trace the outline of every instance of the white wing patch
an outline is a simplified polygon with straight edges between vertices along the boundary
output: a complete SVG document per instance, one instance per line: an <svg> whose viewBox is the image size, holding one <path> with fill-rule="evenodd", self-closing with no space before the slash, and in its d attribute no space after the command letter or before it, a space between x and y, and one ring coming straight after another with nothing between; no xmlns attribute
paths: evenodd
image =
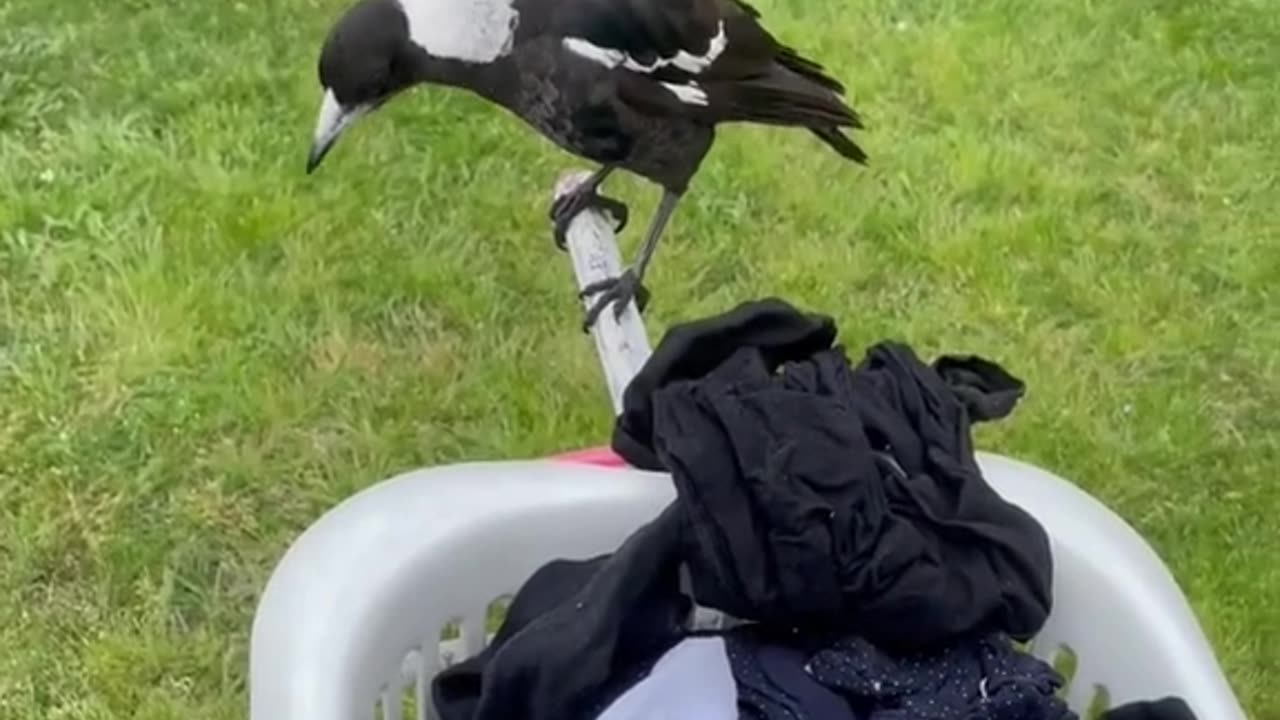
<svg viewBox="0 0 1280 720"><path fill-rule="evenodd" d="M679 84L662 82L661 85L675 95L680 102L690 105L708 106L708 98L704 90L696 83L692 82L685 84Z"/></svg>
<svg viewBox="0 0 1280 720"><path fill-rule="evenodd" d="M410 39L432 56L474 63L489 63L510 52L519 15L512 5L512 0L397 0L407 19Z"/></svg>
<svg viewBox="0 0 1280 720"><path fill-rule="evenodd" d="M699 56L692 55L682 49L673 58L657 58L651 65L643 65L628 57L624 62L624 66L628 69L640 72L649 73L668 65L673 65L677 68L693 74L701 73L714 62L725 49L727 42L723 20L718 25L717 34L712 38L707 53Z"/></svg>
<svg viewBox="0 0 1280 720"><path fill-rule="evenodd" d="M613 68L623 63L626 57L621 51L600 47L580 38L568 37L562 41L563 46L571 52L608 68Z"/></svg>
<svg viewBox="0 0 1280 720"><path fill-rule="evenodd" d="M723 52L727 44L724 22L720 21L718 25L717 34L712 38L707 52L702 55L694 55L682 50L671 57L655 59L653 63L647 65L639 62L622 51L597 46L584 39L570 37L563 40L564 47L575 54L610 68L621 66L628 70L648 74L667 66L673 66L688 73L697 74L707 69Z"/></svg>

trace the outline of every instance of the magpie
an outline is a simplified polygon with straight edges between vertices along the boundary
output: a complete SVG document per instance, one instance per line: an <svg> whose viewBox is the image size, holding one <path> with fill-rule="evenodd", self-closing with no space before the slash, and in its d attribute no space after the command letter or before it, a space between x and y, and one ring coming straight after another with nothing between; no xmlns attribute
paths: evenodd
<svg viewBox="0 0 1280 720"><path fill-rule="evenodd" d="M759 12L742 0L359 0L339 17L324 40L317 67L323 94L306 168L312 174L346 128L409 88L425 83L467 90L509 111L565 151L599 165L583 184L551 204L556 243L563 251L568 224L576 214L593 205L610 213L619 232L627 222L627 206L597 192L607 177L619 167L660 185L663 193L634 262L620 275L582 288L581 297L598 296L585 313L583 328L588 330L611 301L618 316L633 297L642 310L649 295L642 282L664 228L712 144L718 124L740 122L804 128L845 158L865 166L867 154L841 130L864 128L858 113L843 101L844 86L819 65L776 39L762 26Z"/></svg>

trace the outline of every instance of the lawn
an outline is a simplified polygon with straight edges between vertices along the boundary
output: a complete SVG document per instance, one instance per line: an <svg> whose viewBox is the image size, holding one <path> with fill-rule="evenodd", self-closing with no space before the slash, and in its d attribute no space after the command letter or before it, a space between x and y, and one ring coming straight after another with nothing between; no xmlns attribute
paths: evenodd
<svg viewBox="0 0 1280 720"><path fill-rule="evenodd" d="M506 115L456 91L418 91L349 132L314 177L302 173L318 100L315 65L320 39L345 0L174 3L149 0L7 0L0 8L0 711L5 720L76 718L227 719L244 717L247 634L256 598L280 552L316 516L360 488L407 468L468 458L524 457L605 441L611 423L594 354L581 332L568 261L553 248L544 211L554 177L576 163ZM978 431L980 446L1036 462L1073 479L1120 511L1155 544L1187 592L1235 687L1254 718L1280 718L1280 531L1280 234L1274 211L1280 206L1280 13L1258 0L1015 1L769 0L758 3L770 28L842 77L871 128L859 136L873 165L851 166L803 132L737 127L724 130L655 258L649 332L770 294L834 315L852 352L885 336L910 341L923 353L976 352L997 359L1029 383L1028 399L1009 420ZM630 255L658 193L643 181L617 176L608 187L633 208L623 248Z"/></svg>

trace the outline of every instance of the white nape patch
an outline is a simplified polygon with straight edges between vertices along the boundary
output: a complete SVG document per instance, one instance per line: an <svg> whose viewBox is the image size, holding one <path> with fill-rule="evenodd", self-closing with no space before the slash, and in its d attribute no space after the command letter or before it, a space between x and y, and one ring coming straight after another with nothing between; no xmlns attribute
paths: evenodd
<svg viewBox="0 0 1280 720"><path fill-rule="evenodd" d="M671 92L682 102L689 105L697 105L704 106L708 105L708 98L705 92L697 83L680 84L668 83L663 82L661 85Z"/></svg>
<svg viewBox="0 0 1280 720"><path fill-rule="evenodd" d="M598 46L584 39L572 37L563 39L563 46L573 53L609 68L621 65L628 70L648 74L667 66L673 66L688 73L697 74L707 69L723 52L728 44L723 21L719 21L717 35L711 39L708 51L702 55L694 55L682 50L672 57L666 58L659 57L649 64L640 63L622 51Z"/></svg>
<svg viewBox="0 0 1280 720"><path fill-rule="evenodd" d="M512 0L397 0L407 17L410 40L432 56L474 63L489 63L510 52L513 42L519 14L512 6Z"/></svg>

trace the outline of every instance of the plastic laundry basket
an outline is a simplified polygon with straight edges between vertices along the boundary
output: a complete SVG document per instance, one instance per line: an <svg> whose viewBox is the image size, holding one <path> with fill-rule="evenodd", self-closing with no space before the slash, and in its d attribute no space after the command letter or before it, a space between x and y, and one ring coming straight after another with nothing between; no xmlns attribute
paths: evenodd
<svg viewBox="0 0 1280 720"><path fill-rule="evenodd" d="M250 720L343 720L400 719L406 693L419 718L432 718L429 681L442 666L478 651L484 645L486 611L494 599L514 593L539 566L555 558L583 558L610 551L675 498L669 476L573 458L464 464L419 470L373 485L329 511L294 541L269 579L254 619L250 647ZM1183 696L1201 720L1239 720L1245 717L1182 593L1156 554L1124 521L1074 485L1043 470L1002 456L978 453L979 465L995 490L1036 516L1050 535L1055 562L1053 611L1031 649L1051 662L1066 652L1074 658L1067 701L1082 715L1103 688L1110 705L1171 695ZM648 354L648 345L633 307L617 322L610 311L593 332L615 407L625 383ZM586 212L570 228L568 242L580 285L618 272L618 255L608 222ZM441 645L441 629L452 622L462 626L459 639Z"/></svg>
<svg viewBox="0 0 1280 720"><path fill-rule="evenodd" d="M514 593L539 566L556 557L583 558L614 550L628 534L655 516L675 495L671 481L663 474L552 459L454 465L411 472L366 489L327 513L294 542L270 578L253 623L250 662L251 720L363 720L379 717L398 719L404 694L412 695L420 718L431 718L429 681L438 669L483 647L486 610L494 599ZM1035 467L1001 456L979 453L980 468L996 490L1037 517L1050 535L1055 559L1054 608L1032 651L1050 661L1065 650L1075 657L1067 700L1082 713L1102 687L1111 704L1176 695L1184 696L1201 720L1236 720L1245 718L1192 612L1168 571L1142 538L1107 508L1068 482ZM441 651L441 628L459 622L461 638Z"/></svg>

